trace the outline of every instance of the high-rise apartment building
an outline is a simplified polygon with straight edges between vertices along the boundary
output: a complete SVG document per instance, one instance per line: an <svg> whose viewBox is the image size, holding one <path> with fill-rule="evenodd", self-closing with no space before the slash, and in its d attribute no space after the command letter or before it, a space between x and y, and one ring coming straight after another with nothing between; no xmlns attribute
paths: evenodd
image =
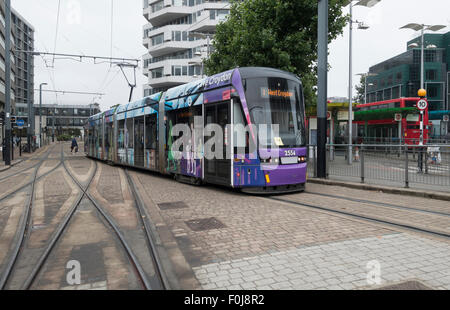
<svg viewBox="0 0 450 310"><path fill-rule="evenodd" d="M15 101L18 103L26 103L28 100L28 93L30 90L30 97L32 101L34 97L34 56L28 57L27 53L21 52L15 52L15 67L16 71L15 78ZM34 27L30 24L16 11L12 9L11 27L14 28L15 34L15 44L14 46L16 50L30 51L34 51ZM28 77L28 61L30 61L30 74ZM27 84L31 82L31 85Z"/></svg>
<svg viewBox="0 0 450 310"><path fill-rule="evenodd" d="M143 44L149 51L143 56L144 66L144 73L148 78L148 84L144 85L144 95L146 96L157 92L164 91L172 87L193 81L202 77L203 73L203 61L211 51L211 45L217 24L225 19L229 12L230 5L228 0L224 1L200 0L144 0L144 6L143 13L148 22L143 28Z"/></svg>
<svg viewBox="0 0 450 310"><path fill-rule="evenodd" d="M26 54L15 52L18 50L33 50L34 42L34 28L16 11L11 8L11 76L11 116L16 115L16 103L27 103L28 87L30 83L31 95L31 100L33 97L34 64L31 56L30 71L30 81L29 83L27 73L28 71ZM6 75L5 54L5 41L6 37L5 26L5 0L0 0L0 112L4 111L5 107L5 95L6 89L5 79ZM4 129L3 124L0 124L0 141L2 141L4 136Z"/></svg>

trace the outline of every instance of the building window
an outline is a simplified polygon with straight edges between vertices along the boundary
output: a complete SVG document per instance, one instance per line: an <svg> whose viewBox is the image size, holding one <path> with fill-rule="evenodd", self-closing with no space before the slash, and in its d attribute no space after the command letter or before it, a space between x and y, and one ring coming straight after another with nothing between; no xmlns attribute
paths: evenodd
<svg viewBox="0 0 450 310"><path fill-rule="evenodd" d="M429 80L436 80L437 76L437 70L433 70L435 69L431 70L426 70L426 79Z"/></svg>
<svg viewBox="0 0 450 310"><path fill-rule="evenodd" d="M163 77L163 67L159 68L157 68L150 71L152 78L159 78Z"/></svg>
<svg viewBox="0 0 450 310"><path fill-rule="evenodd" d="M153 13L158 11L164 8L164 1L161 1L157 2L151 5L151 8Z"/></svg>
<svg viewBox="0 0 450 310"><path fill-rule="evenodd" d="M429 87L428 88L428 97L434 98L438 96L438 88L435 86L431 86Z"/></svg>
<svg viewBox="0 0 450 310"><path fill-rule="evenodd" d="M151 38L152 42L152 46L158 45L163 43L164 41L164 35L162 32L162 34L155 36Z"/></svg>
<svg viewBox="0 0 450 310"><path fill-rule="evenodd" d="M437 55L436 50L425 50L425 62L436 62Z"/></svg>

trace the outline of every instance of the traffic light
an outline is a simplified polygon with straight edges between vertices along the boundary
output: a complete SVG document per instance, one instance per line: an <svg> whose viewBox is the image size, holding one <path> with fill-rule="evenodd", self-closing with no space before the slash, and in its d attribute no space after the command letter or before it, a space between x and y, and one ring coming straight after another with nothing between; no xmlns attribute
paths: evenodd
<svg viewBox="0 0 450 310"><path fill-rule="evenodd" d="M3 121L5 120L5 116L6 116L4 111L1 111L0 114L0 121L4 122Z"/></svg>

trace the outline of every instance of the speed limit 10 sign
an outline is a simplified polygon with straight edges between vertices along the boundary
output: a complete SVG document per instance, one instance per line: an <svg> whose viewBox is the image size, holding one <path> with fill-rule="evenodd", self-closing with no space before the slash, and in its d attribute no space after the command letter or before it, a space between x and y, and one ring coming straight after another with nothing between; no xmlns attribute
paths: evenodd
<svg viewBox="0 0 450 310"><path fill-rule="evenodd" d="M422 99L423 100L418 101L417 106L418 109L422 111L426 109L428 105L428 102L427 101Z"/></svg>

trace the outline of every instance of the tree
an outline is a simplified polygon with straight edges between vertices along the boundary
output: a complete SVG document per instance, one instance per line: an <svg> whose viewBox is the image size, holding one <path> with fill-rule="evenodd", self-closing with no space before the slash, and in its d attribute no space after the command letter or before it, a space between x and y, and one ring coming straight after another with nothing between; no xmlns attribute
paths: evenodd
<svg viewBox="0 0 450 310"><path fill-rule="evenodd" d="M361 104L365 103L365 89L366 77L365 75L361 75L360 84L356 86L356 91L357 91L356 95L353 99L354 102L359 102L357 103Z"/></svg>
<svg viewBox="0 0 450 310"><path fill-rule="evenodd" d="M231 0L231 7L230 14L225 22L221 23L217 26L213 44L214 50L209 59L205 61L207 74L211 75L237 67L260 66L276 68L294 73L300 77L304 86L306 105L316 105L317 65L317 22L318 0ZM342 9L346 0L329 0L329 43L341 34L348 20L347 16L343 15Z"/></svg>

